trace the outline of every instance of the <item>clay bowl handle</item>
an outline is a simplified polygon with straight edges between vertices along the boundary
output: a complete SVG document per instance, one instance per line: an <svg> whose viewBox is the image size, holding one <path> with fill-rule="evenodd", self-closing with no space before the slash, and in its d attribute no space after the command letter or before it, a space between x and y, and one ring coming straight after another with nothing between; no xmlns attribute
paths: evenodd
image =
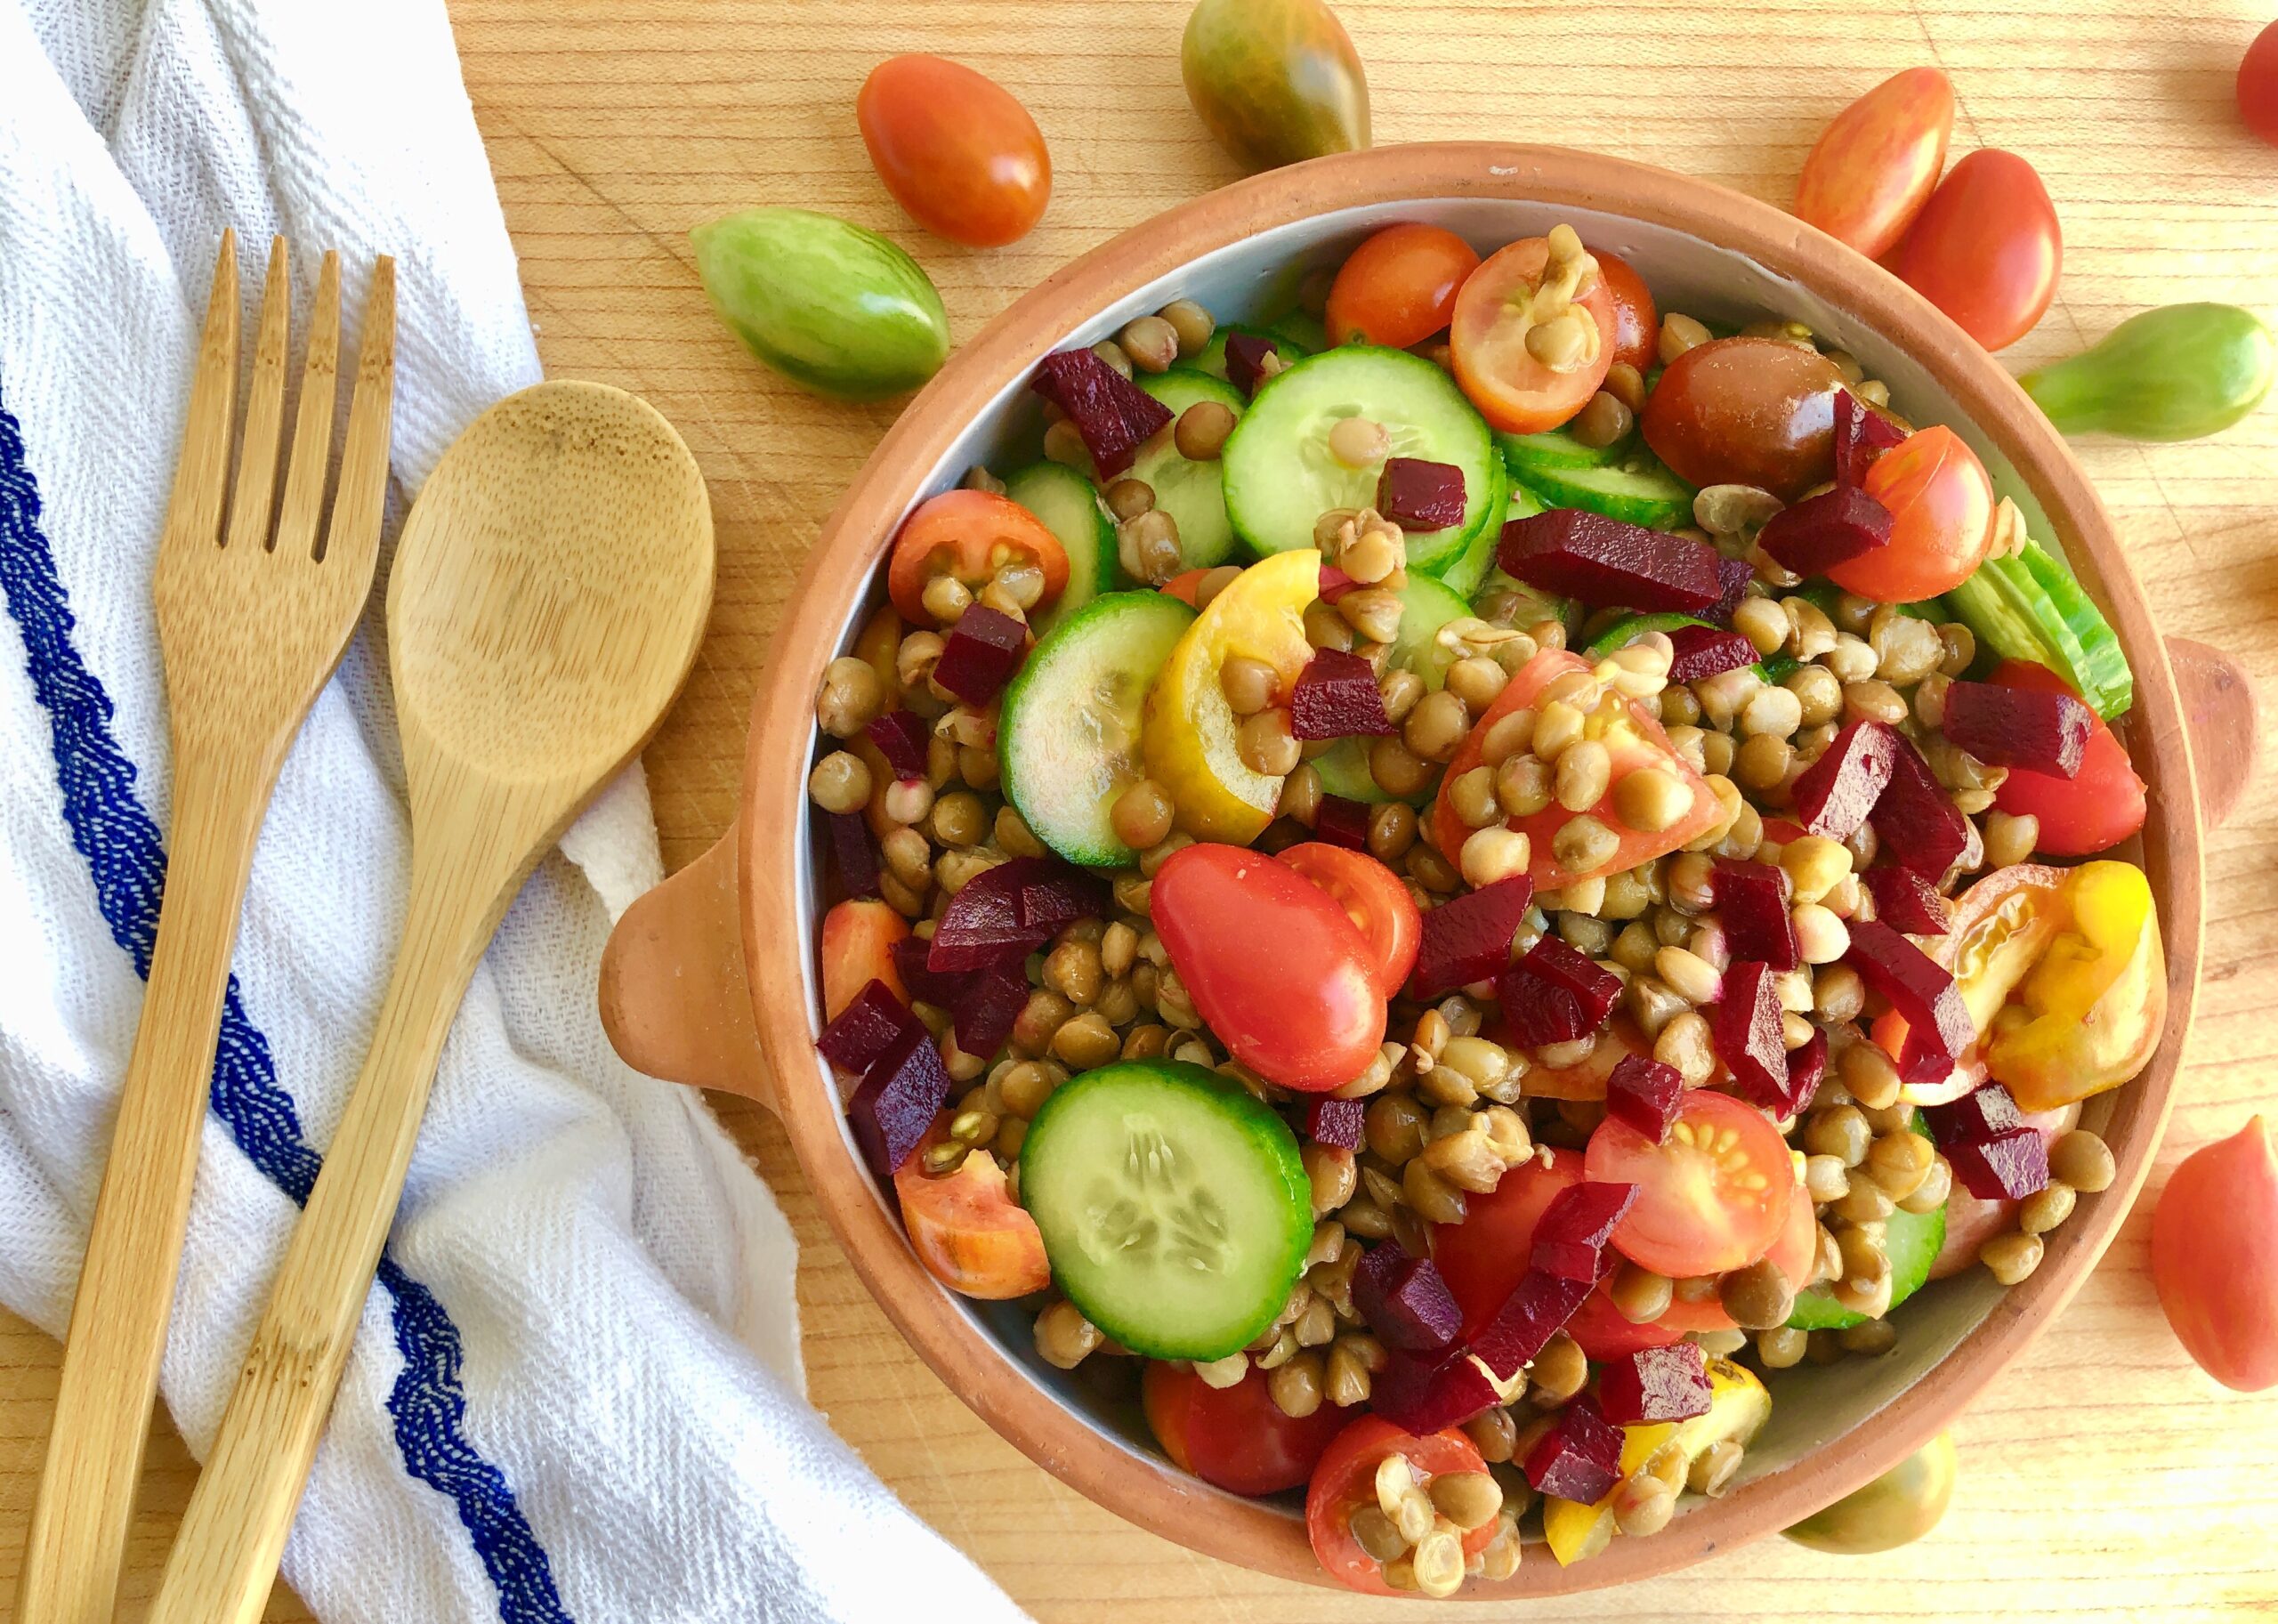
<svg viewBox="0 0 2278 1624"><path fill-rule="evenodd" d="M2260 750L2259 703L2253 682L2233 658L2206 644L2189 638L2169 637L2166 642L2188 731L2204 823L2211 830L2225 822L2254 774Z"/></svg>

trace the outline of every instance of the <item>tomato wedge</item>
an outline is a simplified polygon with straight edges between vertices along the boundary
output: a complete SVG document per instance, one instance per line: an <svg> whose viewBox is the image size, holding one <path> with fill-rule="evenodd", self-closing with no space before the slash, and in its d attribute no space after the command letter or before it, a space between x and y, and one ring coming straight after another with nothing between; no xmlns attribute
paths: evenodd
<svg viewBox="0 0 2278 1624"><path fill-rule="evenodd" d="M1290 1418L1272 1400L1266 1373L1252 1364L1240 1382L1224 1389L1213 1388L1187 1366L1151 1361L1143 1378L1143 1404L1150 1427L1169 1458L1183 1469L1229 1491L1251 1496L1269 1495L1305 1484L1321 1458L1354 1414L1324 1402L1307 1418Z"/></svg>
<svg viewBox="0 0 2278 1624"><path fill-rule="evenodd" d="M951 575L976 595L1003 568L1018 563L1033 564L1043 572L1043 592L1032 610L1040 610L1058 599L1066 586L1070 564L1062 544L1039 519L1009 498L982 490L956 489L930 497L909 515L894 542L888 570L888 594L901 615L919 626L933 627L943 623L924 605L925 588L938 576Z"/></svg>
<svg viewBox="0 0 2278 1624"><path fill-rule="evenodd" d="M1601 275L1613 305L1615 325L1612 348L1612 362L1633 366L1643 375L1657 364L1660 321L1655 301L1642 278L1626 261L1602 252L1595 252Z"/></svg>
<svg viewBox="0 0 2278 1624"><path fill-rule="evenodd" d="M1554 370L1528 350L1529 303L1544 279L1549 262L1548 239L1538 237L1512 243L1482 263L1466 281L1457 301L1450 332L1454 375L1467 397L1494 427L1518 434L1553 429L1573 416L1600 388L1614 359L1618 334L1614 296L1603 271L1571 304L1596 323L1595 351L1570 369Z"/></svg>
<svg viewBox="0 0 2278 1624"><path fill-rule="evenodd" d="M1938 424L1918 431L1875 462L1865 479L1865 492L1892 512L1893 524L1889 543L1830 568L1827 575L1844 589L1881 602L1913 602L1948 592L1967 580L1984 560L1993 538L1994 497L1989 476L1976 455L1948 426Z"/></svg>
<svg viewBox="0 0 2278 1624"><path fill-rule="evenodd" d="M1372 1413L1355 1419L1332 1442L1313 1470L1307 1496L1305 1520L1311 1544L1324 1571L1352 1589L1369 1595L1402 1596L1384 1581L1382 1566L1362 1548L1350 1530L1353 1515L1363 1507L1376 1505L1375 1478L1379 1463L1395 1453L1406 1456L1420 1485L1438 1475L1486 1471L1485 1462L1465 1434L1451 1429L1419 1437ZM1467 1556L1483 1550L1498 1532L1498 1522L1491 1520L1464 1536L1463 1547Z"/></svg>
<svg viewBox="0 0 2278 1624"><path fill-rule="evenodd" d="M2141 830L2146 816L2145 787L2109 725L2096 719L2085 748L2080 770L2072 780L2024 769L2013 769L1996 793L1996 807L2013 815L2032 814L2040 820L2039 850L2052 855L2080 856L2104 851ZM1991 675L1996 684L2079 696L2058 675L2032 661L2007 660Z"/></svg>
<svg viewBox="0 0 2278 1624"><path fill-rule="evenodd" d="M969 1153L953 1174L938 1179L924 1174L922 1154L912 1154L894 1175L895 1189L912 1248L934 1278L961 1295L984 1300L1010 1300L1045 1289L1052 1277L1038 1225L1027 1211L1011 1200L1005 1170L990 1152ZM927 1145L946 1138L949 1116L944 1112L927 1136Z"/></svg>
<svg viewBox="0 0 2278 1624"><path fill-rule="evenodd" d="M909 997L892 959L892 947L910 933L908 923L884 901L849 899L832 906L822 921L820 957L823 983L826 1019L836 1019L873 979L881 982L905 1004Z"/></svg>
<svg viewBox="0 0 2278 1624"><path fill-rule="evenodd" d="M1704 1089L1690 1093L1667 1140L1657 1145L1627 1123L1611 1117L1593 1133L1585 1159L1585 1174L1595 1182L1636 1184L1639 1197L1612 1237L1614 1246L1634 1262L1675 1279L1729 1272L1764 1257L1789 1220L1796 1180L1792 1159L1781 1135L1763 1112L1731 1096Z"/></svg>
<svg viewBox="0 0 2278 1624"><path fill-rule="evenodd" d="M1280 852L1278 858L1321 889L1345 911L1376 959L1375 983L1388 999L1399 990L1414 967L1421 939L1422 917L1406 886L1385 865L1371 856L1323 842L1305 842Z"/></svg>
<svg viewBox="0 0 2278 1624"><path fill-rule="evenodd" d="M1465 239L1442 227L1402 222L1379 230L1353 250L1338 271L1328 295L1325 316L1332 343L1361 343L1405 350L1448 327L1460 287L1481 262L1479 255Z"/></svg>

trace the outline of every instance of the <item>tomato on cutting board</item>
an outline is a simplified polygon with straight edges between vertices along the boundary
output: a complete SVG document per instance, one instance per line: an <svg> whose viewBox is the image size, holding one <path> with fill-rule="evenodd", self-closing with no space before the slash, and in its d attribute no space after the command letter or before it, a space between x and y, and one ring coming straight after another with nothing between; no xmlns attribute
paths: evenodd
<svg viewBox="0 0 2278 1624"><path fill-rule="evenodd" d="M1585 1159L1585 1174L1595 1182L1636 1184L1639 1197L1612 1237L1613 1247L1639 1265L1676 1279L1725 1273L1764 1257L1789 1221L1797 1177L1792 1159L1778 1130L1762 1111L1732 1096L1704 1089L1690 1092L1667 1138L1657 1144L1628 1123L1610 1117L1593 1133Z"/></svg>
<svg viewBox="0 0 2278 1624"><path fill-rule="evenodd" d="M2012 344L2035 326L2052 301L2062 266L2062 234L2049 194L2031 164L2014 153L1984 148L1963 157L1935 189L1886 263L1990 351Z"/></svg>
<svg viewBox="0 0 2278 1624"><path fill-rule="evenodd" d="M1272 1400L1267 1374L1252 1364L1240 1382L1224 1389L1210 1386L1187 1365L1155 1361L1148 1363L1141 1387L1144 1413L1155 1438L1175 1465L1215 1485L1247 1496L1270 1495L1305 1483L1326 1450L1355 1413L1324 1402L1307 1418L1290 1418Z"/></svg>
<svg viewBox="0 0 2278 1624"><path fill-rule="evenodd" d="M1369 854L1323 842L1305 842L1280 852L1277 858L1321 888L1342 909L1367 943L1375 960L1375 982L1388 999L1405 983L1416 962L1422 933L1422 916L1405 885L1383 863Z"/></svg>
<svg viewBox="0 0 2278 1624"><path fill-rule="evenodd" d="M1575 415L1600 388L1612 362L1617 332L1614 297L1605 276L1595 272L1571 309L1595 328L1592 333L1564 313L1537 322L1531 307L1550 266L1549 239L1537 237L1512 243L1480 264L1466 281L1457 301L1450 332L1456 380L1483 416L1497 429L1523 434L1555 428ZM1531 331L1555 319L1578 339L1573 356L1549 364L1534 352L1545 341L1530 339Z"/></svg>
<svg viewBox="0 0 2278 1624"><path fill-rule="evenodd" d="M962 64L927 53L893 56L872 70L857 96L857 121L873 164L888 190L918 223L937 235L973 246L1000 246L1023 237L1039 220L1051 193L1051 165L1043 135L1020 100L989 77Z"/></svg>
<svg viewBox="0 0 2278 1624"><path fill-rule="evenodd" d="M1332 343L1341 344L1355 342L1392 348L1409 349L1448 327L1460 289L1481 259L1466 240L1443 228L1409 222L1384 227L1356 247L1339 269L1328 295L1325 317Z"/></svg>
<svg viewBox="0 0 2278 1624"><path fill-rule="evenodd" d="M1942 69L1923 67L1902 70L1854 101L1829 123L1806 158L1799 179L1794 212L1797 216L1870 258L1878 259L1896 245L1935 189L1943 164L1957 106L1951 84Z"/></svg>
<svg viewBox="0 0 2278 1624"><path fill-rule="evenodd" d="M1402 1596L1385 1582L1381 1565L1362 1548L1350 1528L1354 1512L1377 1504L1374 1481L1380 1463L1394 1453L1405 1455L1420 1486L1437 1475L1485 1472L1486 1466L1477 1450L1462 1433L1450 1429L1418 1437L1371 1413L1353 1420L1330 1445L1313 1471L1306 1501L1306 1527L1313 1547L1324 1571L1349 1588L1369 1595ZM1482 1551L1497 1534L1498 1523L1492 1519L1464 1536L1463 1546L1466 1556Z"/></svg>

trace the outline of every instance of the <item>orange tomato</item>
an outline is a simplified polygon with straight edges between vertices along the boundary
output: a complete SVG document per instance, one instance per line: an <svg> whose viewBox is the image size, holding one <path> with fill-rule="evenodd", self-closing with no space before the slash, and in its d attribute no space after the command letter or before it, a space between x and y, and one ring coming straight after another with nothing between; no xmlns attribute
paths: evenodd
<svg viewBox="0 0 2278 1624"><path fill-rule="evenodd" d="M1310 1541L1324 1571L1352 1589L1370 1595L1400 1596L1384 1579L1382 1567L1361 1545L1350 1528L1354 1512L1378 1504L1374 1484L1378 1464L1395 1452L1406 1456L1418 1483L1426 1486L1434 1476L1487 1470L1477 1449L1464 1434L1452 1428L1418 1438L1374 1413L1357 1418L1334 1440L1313 1470L1306 1500L1305 1519ZM1466 1556L1483 1550L1497 1533L1498 1523L1492 1518L1462 1538Z"/></svg>
<svg viewBox="0 0 2278 1624"><path fill-rule="evenodd" d="M1944 312L1988 351L1999 350L2018 340L2038 322L2053 298L2062 263L2061 231L2052 202L2032 166L2015 154L1987 148L1962 158L1933 193L1888 260L1889 268Z"/></svg>
<svg viewBox="0 0 2278 1624"><path fill-rule="evenodd" d="M954 1174L937 1178L925 1176L921 1150L909 1158L894 1176L895 1190L911 1245L928 1271L945 1285L965 1296L985 1300L1009 1300L1043 1290L1050 1282L1050 1270L1038 1229L1030 1215L1010 1199L1005 1170L985 1149L968 1154ZM946 1112L925 1142L929 1145L946 1137Z"/></svg>
<svg viewBox="0 0 2278 1624"><path fill-rule="evenodd" d="M1660 320L1654 299L1643 279L1627 262L1611 255L1595 252L1600 271L1612 303L1615 322L1612 360L1614 364L1628 364L1643 374L1657 364Z"/></svg>
<svg viewBox="0 0 2278 1624"><path fill-rule="evenodd" d="M2154 1286L2170 1325L2186 1351L2210 1376L2235 1391L2254 1392L2278 1386L2278 1153L2266 1124L2258 1114L2233 1136L2196 1151L2177 1168L2161 1195L2153 1216L2151 1263Z"/></svg>
<svg viewBox="0 0 2278 1624"><path fill-rule="evenodd" d="M1405 350L1449 327L1459 289L1481 260L1468 242L1444 228L1403 222L1382 229L1361 244L1341 266L1329 293L1325 315L1332 342L1338 344L1354 342Z"/></svg>
<svg viewBox="0 0 2278 1624"><path fill-rule="evenodd" d="M1032 117L1015 97L986 76L958 63L925 53L891 57L870 73L856 100L857 120L872 163L891 194L920 225L940 236L974 246L998 246L1026 235L1044 212L1050 193L1051 166L1045 141Z"/></svg>
<svg viewBox="0 0 2278 1624"><path fill-rule="evenodd" d="M1164 582L1159 590L1192 607L1196 604L1200 586L1203 578L1211 572L1208 569L1199 568L1181 572Z"/></svg>
<svg viewBox="0 0 2278 1624"><path fill-rule="evenodd" d="M1992 539L1994 501L1990 478L1978 456L1949 428L1942 424L1918 431L1872 465L1863 489L1893 513L1889 543L1828 570L1829 578L1846 590L1883 602L1911 602L1946 593L1969 578L1984 560Z"/></svg>
<svg viewBox="0 0 2278 1624"><path fill-rule="evenodd" d="M1801 170L1794 214L1870 258L1879 259L1899 241L1935 189L1945 157L1955 113L1955 99L1949 77L1941 69L1926 66L1897 73L1847 106L1823 131Z"/></svg>
<svg viewBox="0 0 2278 1624"><path fill-rule="evenodd" d="M1023 506L994 493L959 489L928 498L909 515L894 542L888 571L888 596L904 618L924 628L943 624L925 608L922 596L927 585L939 575L950 574L976 594L1003 568L1022 562L1038 566L1045 578L1044 592L1034 608L1038 610L1054 602L1065 588L1069 568L1065 549L1051 531Z"/></svg>
<svg viewBox="0 0 2278 1624"><path fill-rule="evenodd" d="M1569 371L1555 371L1537 360L1526 347L1525 304L1543 280L1548 261L1547 239L1537 237L1512 243L1480 264L1462 285L1451 321L1450 340L1454 376L1474 404L1494 427L1518 434L1554 429L1571 417L1597 392L1612 363L1617 335L1614 296L1603 271L1573 303L1595 321L1599 334L1595 356Z"/></svg>
<svg viewBox="0 0 2278 1624"><path fill-rule="evenodd" d="M886 903L874 900L846 900L828 909L822 924L820 953L827 1019L836 1019L873 979L882 982L906 1005L909 999L893 962L892 948L910 933L907 922Z"/></svg>

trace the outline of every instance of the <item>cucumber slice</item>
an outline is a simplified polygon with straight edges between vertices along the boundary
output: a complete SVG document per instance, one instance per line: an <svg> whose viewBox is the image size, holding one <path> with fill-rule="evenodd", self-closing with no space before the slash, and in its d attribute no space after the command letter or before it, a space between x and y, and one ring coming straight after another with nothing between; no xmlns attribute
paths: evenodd
<svg viewBox="0 0 2278 1624"><path fill-rule="evenodd" d="M1123 1062L1082 1074L1053 1093L1031 1124L1019 1157L1021 1198L1038 1224L1056 1283L1093 1324L1135 1353L1158 1358L1217 1359L1240 1349L1274 1322L1302 1269L1313 1232L1310 1189L1295 1136L1280 1118L1230 1079L1189 1062Z"/></svg>
<svg viewBox="0 0 2278 1624"><path fill-rule="evenodd" d="M1491 472L1498 489L1474 535L1458 556L1437 570L1438 579L1466 599L1474 595L1494 566L1502 529L1509 520L1541 511L1540 505L1523 486L1515 486L1498 461Z"/></svg>
<svg viewBox="0 0 2278 1624"><path fill-rule="evenodd" d="M1586 509L1648 529L1668 529L1691 524L1694 490L1648 452L1638 452L1622 463L1593 467L1534 469L1526 477L1548 506Z"/></svg>
<svg viewBox="0 0 2278 1624"><path fill-rule="evenodd" d="M2064 677L2106 720L2124 713L2132 703L2133 677L2114 633L2062 563L2030 540L2021 555L1988 560L1969 578L1947 594L1946 604L1994 655L2040 663Z"/></svg>
<svg viewBox="0 0 2278 1624"><path fill-rule="evenodd" d="M1285 368L1293 366L1309 353L1305 349L1285 337L1248 327L1220 325L1205 348L1191 360L1180 361L1172 370L1194 370L1225 382L1227 376L1225 353L1229 335L1238 332L1265 338L1272 343L1278 356Z"/></svg>
<svg viewBox="0 0 2278 1624"><path fill-rule="evenodd" d="M1114 524L1088 479L1062 464L1044 460L1017 472L1006 480L1006 496L1038 517L1062 544L1070 562L1069 579L1060 599L1031 624L1038 638L1113 586L1117 569L1117 547Z"/></svg>
<svg viewBox="0 0 2278 1624"><path fill-rule="evenodd" d="M1605 466L1621 461L1634 444L1634 435L1602 448L1590 448L1563 430L1522 435L1498 432L1496 438L1500 454L1514 480L1529 481L1537 469L1570 470Z"/></svg>
<svg viewBox="0 0 2278 1624"><path fill-rule="evenodd" d="M1193 462L1178 454L1172 434L1163 433L1143 448L1129 473L1153 488L1156 504L1177 523L1183 569L1209 568L1224 562L1234 547L1234 535L1227 513L1220 462ZM1240 392L1227 383L1200 373L1172 371L1138 378L1139 387L1176 416L1202 400L1218 401L1240 416L1247 406Z"/></svg>
<svg viewBox="0 0 2278 1624"><path fill-rule="evenodd" d="M1895 1307L1927 1282L1929 1271L1944 1244L1946 1226L1944 1205L1927 1214L1914 1214L1900 1208L1893 1212L1886 1225L1885 1246L1891 1264L1893 1287L1891 1306ZM1800 1329L1839 1329L1864 1322L1865 1316L1844 1309L1823 1289L1815 1288L1798 1294L1788 1326ZM1928 1135L1927 1120L1919 1110L1912 1116L1912 1131Z"/></svg>
<svg viewBox="0 0 2278 1624"><path fill-rule="evenodd" d="M1268 324L1267 331L1270 335L1296 346L1307 354L1320 353L1333 347L1329 332L1322 319L1300 310L1294 310Z"/></svg>
<svg viewBox="0 0 2278 1624"><path fill-rule="evenodd" d="M2029 538L2019 556L2032 578L2051 603L2058 620L2069 629L2080 653L2074 671L2080 688L2107 722L2127 711L2132 705L2133 676L2117 635L2065 564Z"/></svg>
<svg viewBox="0 0 2278 1624"><path fill-rule="evenodd" d="M1339 739L1310 764L1318 774L1323 793L1372 805L1387 804L1395 798L1376 783L1369 764L1367 741L1357 738Z"/></svg>
<svg viewBox="0 0 2278 1624"><path fill-rule="evenodd" d="M1329 429L1346 417L1367 416L1386 427L1393 455L1453 465L1463 472L1467 504L1462 524L1407 537L1408 568L1427 571L1458 556L1483 521L1494 493L1494 449L1490 429L1445 372L1430 361L1399 350L1346 345L1302 361L1263 384L1224 447L1223 460L1227 509L1241 538L1260 556L1313 545L1313 527L1322 513L1374 504L1377 471L1350 469L1332 457L1327 444Z"/></svg>
<svg viewBox="0 0 2278 1624"><path fill-rule="evenodd" d="M1455 662L1452 651L1440 645L1435 637L1440 628L1455 619L1470 617L1472 610L1466 599L1439 580L1420 573L1410 573L1399 594L1402 603L1402 616L1398 634L1387 652L1387 665L1405 667L1423 678L1429 691L1443 687L1446 671Z"/></svg>
<svg viewBox="0 0 2278 1624"><path fill-rule="evenodd" d="M1091 866L1124 866L1135 860L1135 852L1115 836L1110 813L1115 799L1144 772L1139 756L1143 700L1156 675L1196 615L1191 608L1165 593L1135 591L1103 594L1070 616L1037 644L1006 692L999 718L1003 791L1040 841L1070 861Z"/></svg>

